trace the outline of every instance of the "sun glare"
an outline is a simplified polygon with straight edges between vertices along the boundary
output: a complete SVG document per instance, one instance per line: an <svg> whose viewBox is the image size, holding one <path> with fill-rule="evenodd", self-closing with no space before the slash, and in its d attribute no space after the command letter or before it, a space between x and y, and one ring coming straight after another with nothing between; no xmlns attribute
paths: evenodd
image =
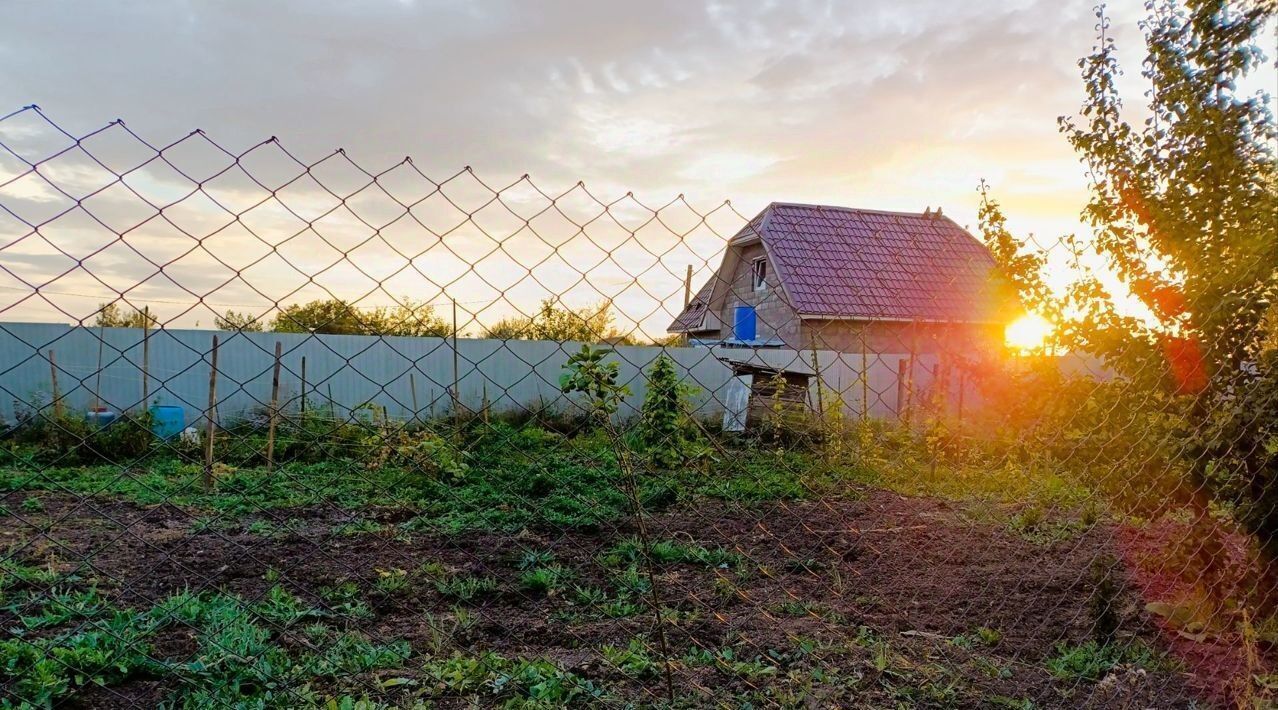
<svg viewBox="0 0 1278 710"><path fill-rule="evenodd" d="M1035 314L1027 314L1010 323L1005 330L1005 344L1010 348L1023 351L1034 350L1042 348L1047 338L1051 334L1052 326L1048 321Z"/></svg>

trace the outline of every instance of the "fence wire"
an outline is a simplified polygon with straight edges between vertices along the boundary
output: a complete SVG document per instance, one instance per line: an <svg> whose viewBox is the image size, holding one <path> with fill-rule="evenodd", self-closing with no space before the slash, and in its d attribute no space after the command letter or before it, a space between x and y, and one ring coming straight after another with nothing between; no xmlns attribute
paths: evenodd
<svg viewBox="0 0 1278 710"><path fill-rule="evenodd" d="M1014 348L1004 338L1022 308L998 277L998 256L937 208L911 213L776 203L757 215L678 198L662 205L596 196L582 183L554 192L526 177L496 184L467 169L439 179L406 159L385 169L368 169L341 150L309 162L273 138L237 153L198 130L166 145L149 142L120 120L76 136L30 106L0 119L0 484L4 554L0 591L0 705L20 707L817 706L1166 707L1266 701L1272 690L1266 523L1273 516L1211 492L1198 470L1224 476L1253 453L1239 437L1204 447L1173 385L1151 384L1094 355L1043 346L1032 319L1017 321ZM1181 387L1198 375L1167 354ZM1041 249L1049 261L1069 254L1065 243ZM1251 421L1272 428L1274 411L1260 409Z"/></svg>

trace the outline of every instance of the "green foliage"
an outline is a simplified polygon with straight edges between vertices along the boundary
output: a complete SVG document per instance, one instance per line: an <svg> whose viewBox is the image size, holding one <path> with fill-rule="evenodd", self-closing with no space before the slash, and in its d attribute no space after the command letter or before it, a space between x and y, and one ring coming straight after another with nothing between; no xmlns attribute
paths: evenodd
<svg viewBox="0 0 1278 710"><path fill-rule="evenodd" d="M600 648L601 653L606 661L614 668L629 678L641 680L654 677L658 674L661 666L660 660L653 655L642 639L635 638L630 640L627 646L621 647L606 645Z"/></svg>
<svg viewBox="0 0 1278 710"><path fill-rule="evenodd" d="M618 384L619 365L616 361L604 362L605 357L613 354L613 350L606 348L595 348L585 343L578 352L572 354L564 365L559 384L564 393L581 393L585 395L587 412L594 418L606 420L617 412L625 397L630 394L629 387Z"/></svg>
<svg viewBox="0 0 1278 710"><path fill-rule="evenodd" d="M571 570L559 565L552 564L525 571L520 578L520 584L521 588L535 595L550 595L561 589L573 576Z"/></svg>
<svg viewBox="0 0 1278 710"><path fill-rule="evenodd" d="M1088 462L1088 482L1128 511L1194 501L1203 492L1248 529L1271 560L1278 555L1278 472L1269 415L1275 410L1274 317L1278 293L1278 165L1275 155L1278 128L1266 94L1239 91L1265 64L1259 45L1274 14L1274 4L1204 0L1150 4L1144 26L1145 121L1136 125L1124 109L1117 48L1112 35L1104 30L1095 51L1080 62L1085 97L1079 117L1062 119L1060 127L1091 175L1091 197L1083 215L1095 233L1093 241L1063 240L1074 280L1058 295L1044 287L1048 265L1025 240L1011 236L997 203L983 190L981 226L1001 272L1029 307L1056 323L1053 347L1098 355L1119 377L1083 396L1055 397L1040 388L1033 407L1066 409L1067 415L1036 420L1066 433L1056 442L1065 457ZM1098 253L1104 263L1097 269L1083 256ZM1008 422L1036 426L1035 418L1007 418ZM1128 306L1132 298L1142 307L1138 314ZM1203 551L1219 545L1203 539ZM1101 9L1100 27L1109 26Z"/></svg>
<svg viewBox="0 0 1278 710"><path fill-rule="evenodd" d="M227 310L222 315L214 317L214 327L219 330L249 332L263 332L267 319L263 316L256 316L247 312L242 313L232 310Z"/></svg>
<svg viewBox="0 0 1278 710"><path fill-rule="evenodd" d="M659 355L647 372L647 389L641 411L636 437L639 447L654 465L669 468L682 463L697 451L700 438L688 413L687 400L697 389L681 383L673 360L665 355Z"/></svg>
<svg viewBox="0 0 1278 710"><path fill-rule="evenodd" d="M459 451L442 437L428 430L412 430L407 427L394 425L375 429L363 442L367 450L365 457L365 466L374 470L391 465L431 478L460 479L465 476L468 468Z"/></svg>
<svg viewBox="0 0 1278 710"><path fill-rule="evenodd" d="M693 543L685 543L674 540L656 540L651 543L650 555L653 562L659 564L674 564L681 563L724 568L739 566L745 559L739 554L721 547L709 548ZM642 544L638 538L631 537L623 540L604 553L600 561L606 566L615 567L640 563L643 558Z"/></svg>
<svg viewBox="0 0 1278 710"><path fill-rule="evenodd" d="M155 438L151 430L153 421L149 411L123 414L110 424L102 427L94 427L86 422L83 414L57 413L52 407L22 414L12 439L12 446L0 452L0 461L10 460L18 463L39 465L102 462L129 465L147 456L154 448Z"/></svg>
<svg viewBox="0 0 1278 710"><path fill-rule="evenodd" d="M1142 643L1115 644L1101 645L1093 640L1080 645L1072 646L1061 641L1055 648L1055 655L1047 661L1046 667L1057 678L1097 681L1117 665L1127 664L1148 670L1156 670L1169 664L1168 660Z"/></svg>
<svg viewBox="0 0 1278 710"><path fill-rule="evenodd" d="M101 303L93 324L96 327L133 328L155 328L159 326L159 320L146 308L141 309L133 308L127 312L122 309L119 302Z"/></svg>
<svg viewBox="0 0 1278 710"><path fill-rule="evenodd" d="M533 659L508 659L496 653L485 653L479 656L466 656L459 653L447 659L428 661L423 668L425 675L432 681L430 693L441 697L460 696L484 697L486 704L498 703L504 707L564 707L600 701L606 697L604 691L593 682L560 668L550 661Z"/></svg>
<svg viewBox="0 0 1278 710"><path fill-rule="evenodd" d="M54 630L44 636L0 640L0 680L22 705L46 707L88 685L113 686L141 676L177 680L175 695L168 701L171 707L232 706L266 707L286 698L289 705L307 700L308 684L314 679L336 679L402 664L411 653L405 642L374 644L358 633L339 633L327 639L321 651L293 653L281 643L276 629L321 616L278 587L274 587L263 601L249 607L233 596L183 593L170 596L144 612L114 610L95 592L59 592L46 597L38 618L61 619L40 625ZM152 640L160 631L179 626L194 633L197 649L190 660L170 661L155 653Z"/></svg>
<svg viewBox="0 0 1278 710"><path fill-rule="evenodd" d="M499 587L499 583L497 579L485 576L461 575L454 575L434 580L434 587L441 595L454 600L468 603L480 600L495 593Z"/></svg>
<svg viewBox="0 0 1278 710"><path fill-rule="evenodd" d="M428 337L444 337L451 334L453 328L428 304L404 297L395 306L385 307L361 308L340 299L318 299L304 304L292 304L281 309L271 325L272 332Z"/></svg>
<svg viewBox="0 0 1278 710"><path fill-rule="evenodd" d="M576 341L589 344L607 341L617 344L626 344L630 340L618 332L613 325L612 302L606 300L597 305L576 310L560 306L558 299L549 298L541 302L536 313L530 316L520 315L506 318L485 329L483 337L497 339L544 340L562 342Z"/></svg>

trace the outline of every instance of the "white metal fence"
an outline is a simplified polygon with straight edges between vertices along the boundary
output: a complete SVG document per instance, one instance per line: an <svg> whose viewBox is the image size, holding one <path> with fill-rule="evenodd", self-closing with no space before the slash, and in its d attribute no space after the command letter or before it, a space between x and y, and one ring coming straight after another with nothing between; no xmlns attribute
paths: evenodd
<svg viewBox="0 0 1278 710"><path fill-rule="evenodd" d="M226 422L270 401L275 342L282 343L280 399L285 411L299 407L304 390L308 406L328 408L342 418L364 403L375 403L394 419L427 418L452 411L454 385L459 406L474 411L486 406L495 413L540 408L562 409L571 405L557 384L563 363L580 344L530 340L456 339L427 338L189 330L74 327L61 324L8 323L0 327L0 414L10 421L21 411L49 404L55 380L62 402L73 411L99 405L120 413L156 403L183 407L189 423L202 418L208 403L210 359L213 337L218 337L217 413ZM936 357L916 357L908 393L900 386L899 363L906 355L876 354L864 359L860 355L818 350L811 400L840 396L850 415L895 416L904 396L920 401L932 383ZM698 389L693 403L699 416L721 415L732 371L719 359L726 351L695 347L616 346L615 358L621 365L621 380L630 390L622 415L637 412L647 388L643 373L662 352L673 359L687 383ZM771 349L767 362L811 371L814 353ZM960 380L951 382L951 400L972 399L971 389Z"/></svg>

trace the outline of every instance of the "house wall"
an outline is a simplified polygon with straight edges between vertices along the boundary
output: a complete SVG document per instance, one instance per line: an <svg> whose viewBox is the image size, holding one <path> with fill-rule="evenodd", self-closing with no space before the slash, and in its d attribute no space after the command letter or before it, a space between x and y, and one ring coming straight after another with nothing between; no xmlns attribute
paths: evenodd
<svg viewBox="0 0 1278 710"><path fill-rule="evenodd" d="M970 356L997 349L1003 342L1002 326L983 324L953 323L923 323L841 320L808 320L804 321L800 329L800 343L787 342L792 347L825 349L843 352L860 352L863 348L870 353L960 354Z"/></svg>
<svg viewBox="0 0 1278 710"><path fill-rule="evenodd" d="M787 344L798 341L800 332L799 321L794 310L785 300L773 264L769 263L765 280L768 285L764 291L754 291L752 284L752 263L754 259L767 256L761 243L753 243L740 248L740 256L730 277L729 287L721 303L719 314L723 325L721 337L730 339L736 306L744 305L754 306L756 311L757 329L756 338L760 341L778 340Z"/></svg>

